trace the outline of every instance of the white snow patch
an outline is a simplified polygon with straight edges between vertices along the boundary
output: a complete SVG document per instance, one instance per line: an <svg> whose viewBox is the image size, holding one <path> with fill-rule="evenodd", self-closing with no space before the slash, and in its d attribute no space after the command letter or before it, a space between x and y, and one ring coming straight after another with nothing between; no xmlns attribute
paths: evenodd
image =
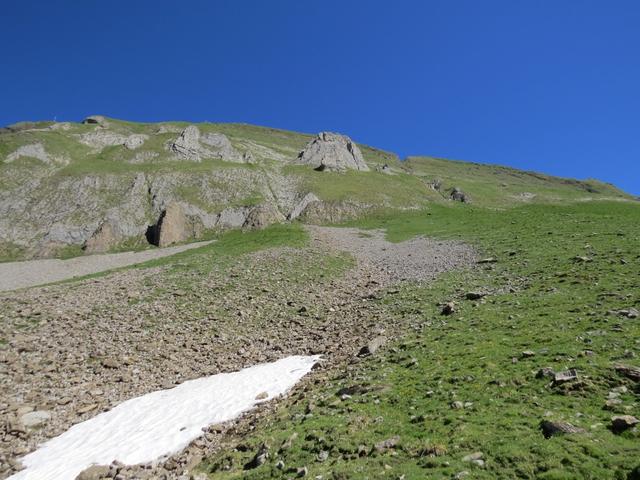
<svg viewBox="0 0 640 480"><path fill-rule="evenodd" d="M74 480L80 472L92 465L107 465L116 460L131 465L157 461L183 449L193 440L202 435L202 427L233 419L256 405L286 392L307 373L318 360L319 356L291 356L272 363L253 366L234 373L219 374L185 382L173 389L156 391L124 402L114 408L91 419L75 425L61 435L45 443L36 451L23 457L21 461L26 469L12 476L9 480ZM264 392L269 396L263 400L256 400L256 396Z"/></svg>

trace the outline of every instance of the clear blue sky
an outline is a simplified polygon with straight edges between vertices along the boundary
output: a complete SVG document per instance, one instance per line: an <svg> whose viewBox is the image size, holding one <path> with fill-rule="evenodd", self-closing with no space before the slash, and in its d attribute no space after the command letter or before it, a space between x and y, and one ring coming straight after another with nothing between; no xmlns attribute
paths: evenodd
<svg viewBox="0 0 640 480"><path fill-rule="evenodd" d="M339 1L245 1L46 1L23 0L4 2L0 16L1 67L0 84L0 124L42 119L77 120L94 113L138 121L174 120L243 122L308 132L330 130L346 133L361 142L406 155L421 154L507 165L571 177L598 177L640 195L640 1L545 0Z"/></svg>

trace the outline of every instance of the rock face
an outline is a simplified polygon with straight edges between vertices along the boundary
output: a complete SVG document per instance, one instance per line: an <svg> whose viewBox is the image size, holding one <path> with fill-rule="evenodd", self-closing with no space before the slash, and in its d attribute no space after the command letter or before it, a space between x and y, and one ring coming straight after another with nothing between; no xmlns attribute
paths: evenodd
<svg viewBox="0 0 640 480"><path fill-rule="evenodd" d="M312 165L316 170L343 171L349 169L361 171L368 171L369 169L358 147L349 137L335 133L325 132L320 132L317 137L312 140L298 156L298 163Z"/></svg>
<svg viewBox="0 0 640 480"><path fill-rule="evenodd" d="M105 253L118 243L118 239L110 222L103 222L90 238L86 242L82 249L87 253Z"/></svg>
<svg viewBox="0 0 640 480"><path fill-rule="evenodd" d="M79 136L79 141L85 145L96 149L101 150L109 146L125 146L127 149L132 150L136 149L143 145L148 138L148 135L138 134L133 134L128 136L102 129L83 134Z"/></svg>
<svg viewBox="0 0 640 480"><path fill-rule="evenodd" d="M158 222L156 229L155 241L154 243L160 247L164 247L175 243L187 240L190 236L190 232L188 226L188 220L181 205L177 203L171 203L162 214Z"/></svg>
<svg viewBox="0 0 640 480"><path fill-rule="evenodd" d="M213 148L213 153L221 159L229 161L242 162L243 158L233 147L230 141L224 134L218 133L208 133L201 136L200 142L208 146Z"/></svg>
<svg viewBox="0 0 640 480"><path fill-rule="evenodd" d="M300 215L300 218L307 222L314 224L323 223L336 223L356 218L368 207L354 203L341 201L334 202L319 201L309 203Z"/></svg>
<svg viewBox="0 0 640 480"><path fill-rule="evenodd" d="M255 207L250 211L243 225L243 228L261 229L275 223L281 223L285 218L273 204L263 204Z"/></svg>
<svg viewBox="0 0 640 480"><path fill-rule="evenodd" d="M44 147L40 142L35 144L25 145L20 147L14 152L8 155L5 161L8 162L12 162L22 157L26 157L35 158L43 162L43 163L50 164L52 160L48 153L45 151Z"/></svg>
<svg viewBox="0 0 640 480"><path fill-rule="evenodd" d="M187 160L199 162L206 158L215 158L229 161L242 162L244 157L235 150L226 136L219 133L209 133L201 135L199 129L194 125L190 125L184 129L175 141L169 145L169 149L180 158Z"/></svg>
<svg viewBox="0 0 640 480"><path fill-rule="evenodd" d="M305 195L289 214L287 217L287 220L294 220L300 216L310 204L316 202L320 202L320 200L317 196L310 192Z"/></svg>
<svg viewBox="0 0 640 480"><path fill-rule="evenodd" d="M201 161L200 149L201 149L199 141L200 135L199 129L195 125L190 125L184 129L175 141L170 146L170 150L174 152L179 157L188 160Z"/></svg>

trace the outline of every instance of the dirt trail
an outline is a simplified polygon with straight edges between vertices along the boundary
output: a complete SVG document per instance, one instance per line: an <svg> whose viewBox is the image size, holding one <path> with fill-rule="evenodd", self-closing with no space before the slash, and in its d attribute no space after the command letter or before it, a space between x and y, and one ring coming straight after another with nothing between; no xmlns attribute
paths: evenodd
<svg viewBox="0 0 640 480"><path fill-rule="evenodd" d="M191 243L172 247L134 252L128 252L82 256L65 260L53 259L46 259L15 262L0 263L0 291L7 291L50 283L132 265L167 256L209 244L211 241Z"/></svg>
<svg viewBox="0 0 640 480"><path fill-rule="evenodd" d="M19 457L35 449L38 444L128 399L207 375L238 370L244 367L297 354L322 354L324 362L311 381L319 381L329 370L348 364L371 337L382 335L394 337L425 321L419 314L409 312L392 317L380 299L387 288L404 280L429 281L441 272L474 263L474 249L461 243L419 238L396 244L386 241L382 232L309 226L312 241L308 247L269 249L238 257L230 267L211 258L201 259L206 268L190 270L161 267L129 269L82 281L0 293L0 480L16 470ZM159 466L118 468L118 479L179 478L194 461L217 450L221 434L212 431ZM325 260L338 251L347 251L357 259L357 267L334 271ZM32 410L46 411L51 419L34 430L20 425L23 414ZM172 252L201 244L195 244L142 254ZM115 266L98 262L95 271ZM82 257L91 261L97 257Z"/></svg>

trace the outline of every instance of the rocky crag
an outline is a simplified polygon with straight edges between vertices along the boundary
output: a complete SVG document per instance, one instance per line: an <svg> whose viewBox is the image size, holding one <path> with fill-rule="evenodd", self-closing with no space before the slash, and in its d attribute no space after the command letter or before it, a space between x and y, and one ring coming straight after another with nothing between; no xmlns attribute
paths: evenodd
<svg viewBox="0 0 640 480"><path fill-rule="evenodd" d="M233 228L262 228L273 223L295 220L312 223L329 223L357 217L366 211L389 208L414 209L433 201L482 203L483 196L474 193L474 185L446 175L446 169L459 162L449 162L444 170L434 159L411 159L401 162L396 155L355 143L346 135L324 132L314 136L248 125L168 122L149 124L126 122L95 115L80 122L23 122L0 130L0 256L2 260L105 252L120 248L132 248L152 244L163 246L200 238L212 232ZM527 201L548 201L558 198L606 197L627 198L625 194L606 184L568 181L524 173L522 184L507 185L499 196L485 198L510 204Z"/></svg>

